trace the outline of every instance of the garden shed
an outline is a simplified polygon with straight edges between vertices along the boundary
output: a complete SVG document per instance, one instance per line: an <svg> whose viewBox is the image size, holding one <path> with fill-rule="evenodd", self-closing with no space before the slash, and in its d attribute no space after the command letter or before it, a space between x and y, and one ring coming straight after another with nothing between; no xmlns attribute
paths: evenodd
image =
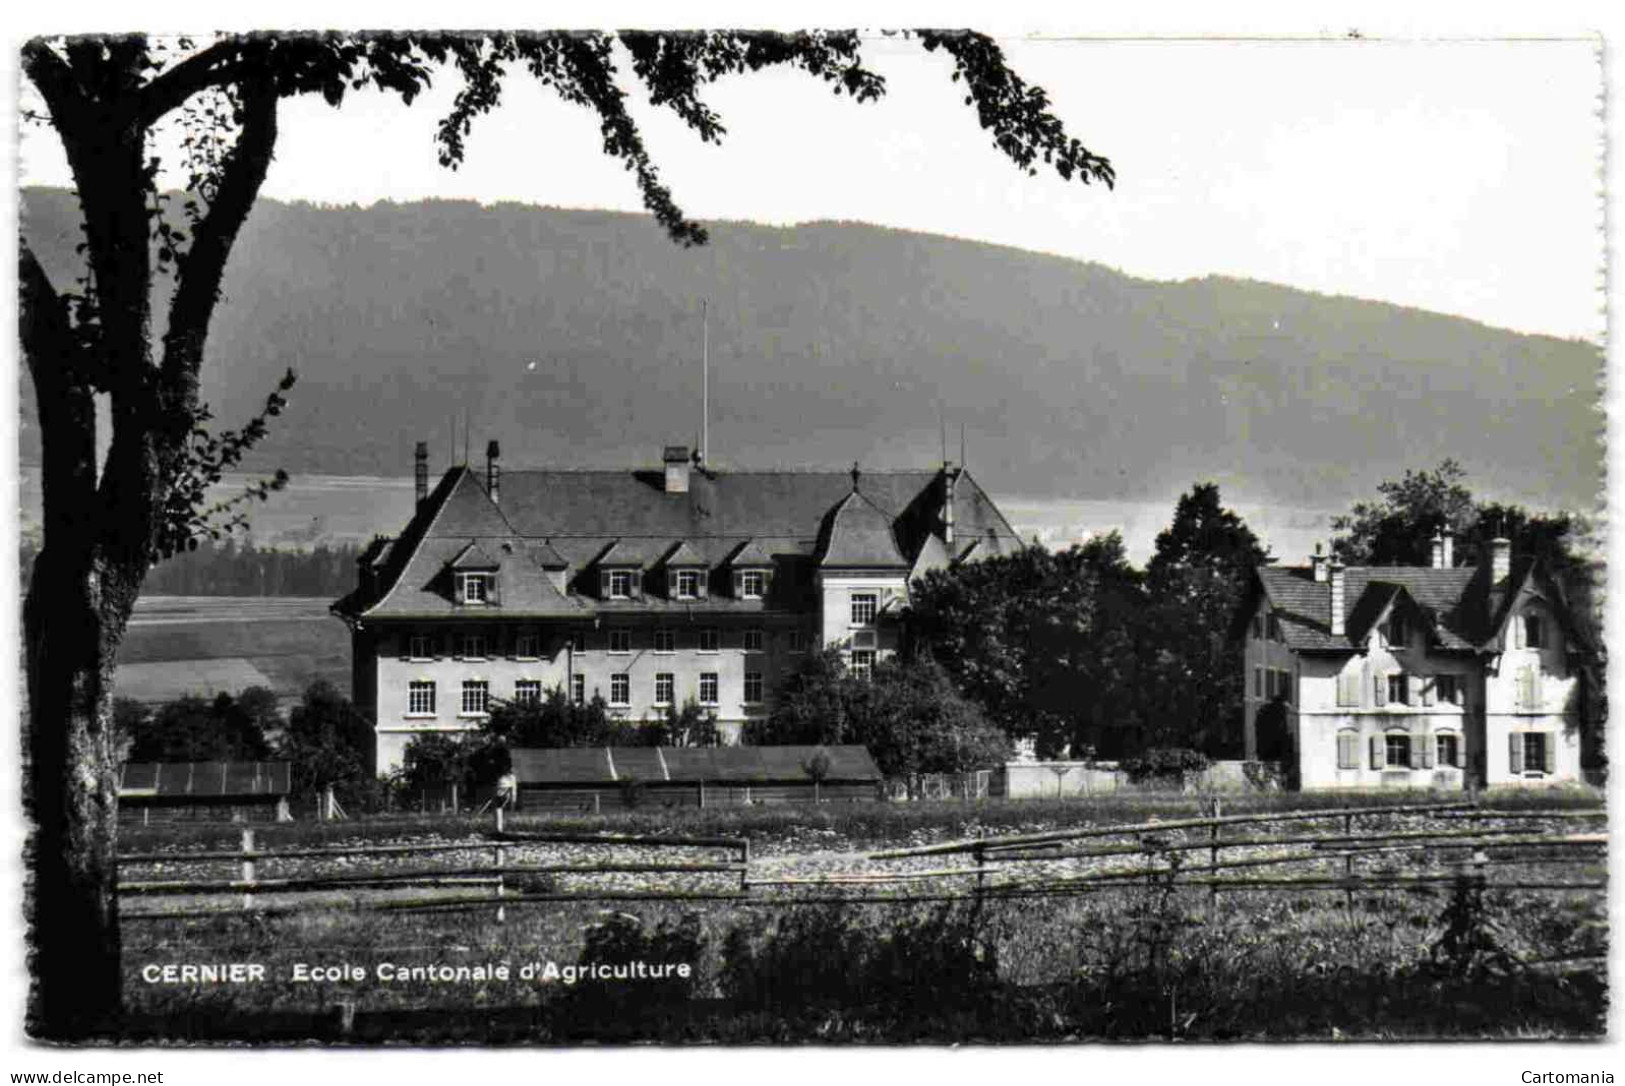
<svg viewBox="0 0 1625 1086"><path fill-rule="evenodd" d="M599 810L641 805L660 807L871 801L882 798L882 775L865 747L853 745L834 746L624 747L513 749L513 770L519 782L518 807L527 810Z"/></svg>
<svg viewBox="0 0 1625 1086"><path fill-rule="evenodd" d="M290 766L285 762L226 762L128 763L120 769L119 798L120 820L147 823L154 821L274 821L289 818L288 799L291 789Z"/></svg>

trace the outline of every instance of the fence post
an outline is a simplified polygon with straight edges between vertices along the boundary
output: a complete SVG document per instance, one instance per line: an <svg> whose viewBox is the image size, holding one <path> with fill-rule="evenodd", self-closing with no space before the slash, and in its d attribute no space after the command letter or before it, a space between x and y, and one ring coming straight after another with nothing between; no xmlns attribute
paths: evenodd
<svg viewBox="0 0 1625 1086"><path fill-rule="evenodd" d="M703 810L706 806L705 793L705 783L702 777L698 783L698 802L699 808Z"/></svg>
<svg viewBox="0 0 1625 1086"><path fill-rule="evenodd" d="M977 907L979 911L983 902L986 885L986 852L985 843L979 840L974 847L973 853L977 868L976 899Z"/></svg>
<svg viewBox="0 0 1625 1086"><path fill-rule="evenodd" d="M251 857L254 850L254 830L246 827L242 832L242 850L245 856L241 866L241 879L246 885L243 897L243 909L247 911L253 908L252 884L256 881L256 866L254 861Z"/></svg>
<svg viewBox="0 0 1625 1086"><path fill-rule="evenodd" d="M748 838L742 838L740 845L740 861L741 865L740 882L740 891L742 895L748 893L748 867L750 859L750 843Z"/></svg>
<svg viewBox="0 0 1625 1086"><path fill-rule="evenodd" d="M1214 881L1210 888L1210 902L1216 902L1219 892L1217 868L1219 863L1221 826L1217 819L1221 817L1222 807L1222 800L1215 795L1212 807L1212 815L1215 820L1210 829L1210 867L1215 870L1210 871L1210 876Z"/></svg>
<svg viewBox="0 0 1625 1086"><path fill-rule="evenodd" d="M494 868L496 876L496 896L499 902L495 920L499 924L505 923L505 905L501 903L505 897L505 887L503 871L504 863L504 849L500 838L494 846ZM495 809L495 820L496 831L499 836L504 831L504 809L498 805Z"/></svg>

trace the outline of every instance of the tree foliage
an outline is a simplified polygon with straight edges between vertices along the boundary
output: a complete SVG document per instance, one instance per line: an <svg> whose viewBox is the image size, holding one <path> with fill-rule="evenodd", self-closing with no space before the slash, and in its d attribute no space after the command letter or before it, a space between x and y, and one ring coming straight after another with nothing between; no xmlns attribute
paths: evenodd
<svg viewBox="0 0 1625 1086"><path fill-rule="evenodd" d="M865 746L884 775L917 781L921 775L992 767L1010 757L1010 739L989 721L979 706L958 691L944 667L927 657L882 660L868 677L851 675L835 649L811 656L785 683L769 717L746 722L745 741L753 745Z"/></svg>
<svg viewBox="0 0 1625 1086"><path fill-rule="evenodd" d="M300 796L318 793L333 786L342 797L369 785L368 767L373 738L370 721L327 681L317 681L306 688L299 704L290 710L286 728L276 747L277 757L290 763L291 782L294 793Z"/></svg>
<svg viewBox="0 0 1625 1086"><path fill-rule="evenodd" d="M136 762L266 761L271 751L267 733L280 727L274 692L262 687L248 687L237 697L221 691L213 700L191 695L165 703L154 713L142 706L126 702L116 714L117 725L129 742L127 761Z"/></svg>

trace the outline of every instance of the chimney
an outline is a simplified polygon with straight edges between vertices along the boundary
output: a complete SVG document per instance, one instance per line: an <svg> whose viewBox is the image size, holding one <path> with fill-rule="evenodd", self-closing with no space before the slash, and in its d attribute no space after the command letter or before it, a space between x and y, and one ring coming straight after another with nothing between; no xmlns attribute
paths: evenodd
<svg viewBox="0 0 1625 1086"><path fill-rule="evenodd" d="M1453 543L1453 534L1448 525L1443 531L1443 568L1449 569L1454 568Z"/></svg>
<svg viewBox="0 0 1625 1086"><path fill-rule="evenodd" d="M668 445L663 448L663 458L665 470L665 479L664 492L669 493L687 493L689 489L691 467L698 457L691 458L690 450L687 446L677 445Z"/></svg>
<svg viewBox="0 0 1625 1086"><path fill-rule="evenodd" d="M942 515L942 537L945 545L952 547L955 542L955 492L960 470L950 461L944 460L943 465L943 483L944 491Z"/></svg>
<svg viewBox="0 0 1625 1086"><path fill-rule="evenodd" d="M428 495L428 447L426 441L419 441L416 445L414 461L415 492L417 505L420 506L425 502Z"/></svg>
<svg viewBox="0 0 1625 1086"><path fill-rule="evenodd" d="M1505 537L1499 536L1490 541L1491 557L1492 583L1498 583L1509 576L1511 564L1511 541Z"/></svg>
<svg viewBox="0 0 1625 1086"><path fill-rule="evenodd" d="M1328 575L1330 586L1330 630L1333 636L1342 636L1346 633L1345 612L1346 597L1345 578L1345 567L1334 558L1330 561Z"/></svg>
<svg viewBox="0 0 1625 1086"><path fill-rule="evenodd" d="M1431 541L1431 568L1436 569L1446 568L1444 539L1441 532L1436 531Z"/></svg>
<svg viewBox="0 0 1625 1086"><path fill-rule="evenodd" d="M1328 575L1328 559L1322 550L1322 542L1316 541L1315 550L1311 558L1311 563L1314 581L1318 583L1326 582Z"/></svg>
<svg viewBox="0 0 1625 1086"><path fill-rule="evenodd" d="M487 489L491 501L497 505L500 501L500 468L499 464L500 452L499 442L491 439L488 443L486 454L487 458Z"/></svg>

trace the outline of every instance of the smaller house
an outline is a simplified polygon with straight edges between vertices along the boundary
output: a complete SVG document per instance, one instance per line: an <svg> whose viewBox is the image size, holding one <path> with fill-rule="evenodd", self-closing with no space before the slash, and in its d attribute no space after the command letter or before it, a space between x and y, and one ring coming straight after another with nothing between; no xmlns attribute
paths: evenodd
<svg viewBox="0 0 1625 1086"><path fill-rule="evenodd" d="M289 762L184 762L180 763L128 763L121 768L118 795L121 820L148 823L152 821L274 821L287 819L291 780Z"/></svg>
<svg viewBox="0 0 1625 1086"><path fill-rule="evenodd" d="M655 807L870 801L880 799L883 777L867 750L861 746L841 746L517 748L510 753L518 785L518 808L526 810L563 809L598 810L645 805Z"/></svg>
<svg viewBox="0 0 1625 1086"><path fill-rule="evenodd" d="M1430 567L1346 567L1317 550L1308 567L1258 567L1232 633L1244 642L1245 738L1248 760L1280 761L1303 789L1371 787L1464 787L1566 783L1581 780L1582 731L1601 714L1593 677L1597 652L1558 580L1539 560L1513 557L1510 540L1495 538L1478 566L1456 566L1452 538L1437 536Z"/></svg>

